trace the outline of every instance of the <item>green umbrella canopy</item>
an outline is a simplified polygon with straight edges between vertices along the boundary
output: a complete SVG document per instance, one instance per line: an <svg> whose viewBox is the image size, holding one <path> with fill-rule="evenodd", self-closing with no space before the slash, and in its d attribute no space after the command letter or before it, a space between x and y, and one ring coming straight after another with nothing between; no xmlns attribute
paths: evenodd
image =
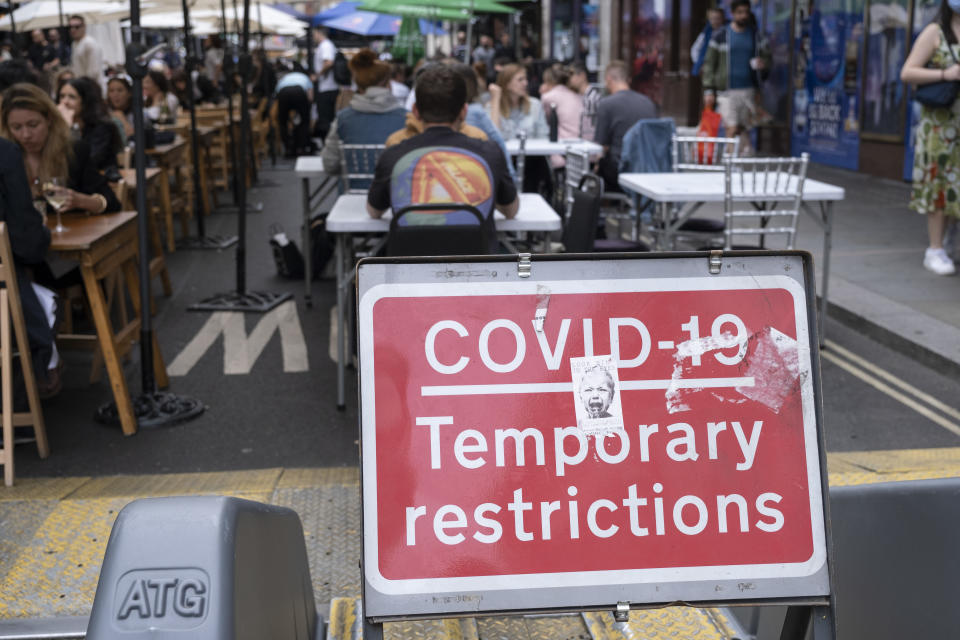
<svg viewBox="0 0 960 640"><path fill-rule="evenodd" d="M493 0L364 0L364 7L371 10L375 7L400 15L406 15L396 10L400 8L407 9L411 11L407 15L413 17L429 17L438 11L453 10L460 12L464 16L468 16L470 12L477 13L514 13L517 9ZM414 11L427 10L428 13L414 15Z"/></svg>
<svg viewBox="0 0 960 640"><path fill-rule="evenodd" d="M469 11L465 11L420 5L411 5L403 3L385 5L375 4L363 4L356 7L360 10L376 12L406 17L445 20L456 22L466 22L469 18ZM369 0L373 3L377 0Z"/></svg>

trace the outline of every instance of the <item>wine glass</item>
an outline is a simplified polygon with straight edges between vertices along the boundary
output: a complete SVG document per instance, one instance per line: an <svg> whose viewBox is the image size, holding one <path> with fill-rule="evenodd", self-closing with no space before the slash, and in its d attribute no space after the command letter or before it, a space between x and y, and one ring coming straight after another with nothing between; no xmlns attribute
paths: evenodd
<svg viewBox="0 0 960 640"><path fill-rule="evenodd" d="M62 208L67 200L67 190L64 179L59 177L52 177L43 183L43 194L47 201L54 209L57 215L57 223L53 230L56 233L61 233L69 229L62 224L61 215Z"/></svg>

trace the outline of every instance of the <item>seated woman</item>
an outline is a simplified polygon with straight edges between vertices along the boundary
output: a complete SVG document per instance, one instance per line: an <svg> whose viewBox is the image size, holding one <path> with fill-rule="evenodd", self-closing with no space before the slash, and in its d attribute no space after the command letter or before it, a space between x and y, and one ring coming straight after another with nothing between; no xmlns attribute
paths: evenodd
<svg viewBox="0 0 960 640"><path fill-rule="evenodd" d="M555 64L544 71L540 89L541 103L545 114L548 118L555 106L557 115L558 135L560 139L578 138L580 134L580 124L583 111L583 98L567 86L571 75L570 70L562 65ZM551 157L552 167L562 167L566 163L562 155L555 155Z"/></svg>
<svg viewBox="0 0 960 640"><path fill-rule="evenodd" d="M179 102L174 94L170 89L169 84L163 73L157 70L151 69L143 80L143 95L145 104L144 115L155 123L162 124L175 124L179 109Z"/></svg>
<svg viewBox="0 0 960 640"><path fill-rule="evenodd" d="M117 154L122 150L122 141L120 130L108 113L98 84L90 78L80 77L68 81L60 89L58 108L64 119L88 146L94 167L99 171L116 174L117 164Z"/></svg>
<svg viewBox="0 0 960 640"><path fill-rule="evenodd" d="M341 144L385 144L389 135L404 128L407 113L391 92L389 85L392 66L379 60L376 53L369 49L362 49L351 58L349 64L357 89L348 107L338 112L327 137L321 154L325 170L329 175L342 173L341 160ZM371 168L375 163L372 158Z"/></svg>
<svg viewBox="0 0 960 640"><path fill-rule="evenodd" d="M524 67L516 64L508 64L497 74L497 80L488 87L491 97L488 107L488 112L493 123L498 129L506 141L517 138L519 133L523 131L528 139L538 138L545 139L550 135L541 103L538 99L530 97L527 92L527 75ZM543 157L532 156L525 159L523 185L523 192L539 192L547 196L552 192L552 178L549 166Z"/></svg>
<svg viewBox="0 0 960 640"><path fill-rule="evenodd" d="M124 75L119 75L110 79L107 84L107 107L114 120L121 128L123 142L125 147L127 141L134 137L134 128L132 108L132 86L129 78Z"/></svg>
<svg viewBox="0 0 960 640"><path fill-rule="evenodd" d="M3 94L0 106L0 135L16 142L21 148L27 176L36 197L42 197L42 185L52 178L65 179L68 194L62 210L79 210L94 214L119 211L121 206L105 177L94 167L88 143L80 138L71 141L70 130L53 101L39 88L30 84L20 83L8 88Z"/></svg>

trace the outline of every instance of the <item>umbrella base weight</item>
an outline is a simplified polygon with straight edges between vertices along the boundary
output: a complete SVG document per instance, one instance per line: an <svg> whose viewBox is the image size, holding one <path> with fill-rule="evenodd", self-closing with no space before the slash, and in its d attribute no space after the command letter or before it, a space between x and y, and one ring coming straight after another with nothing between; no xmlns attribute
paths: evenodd
<svg viewBox="0 0 960 640"><path fill-rule="evenodd" d="M232 246L238 242L238 236L228 236L226 237L217 235L209 236L185 238L177 245L177 249L190 250L222 250Z"/></svg>
<svg viewBox="0 0 960 640"><path fill-rule="evenodd" d="M189 311L220 311L253 312L263 313L271 310L280 304L292 298L294 294L287 292L278 293L268 292L249 292L243 293L231 292L214 296L188 306Z"/></svg>
<svg viewBox="0 0 960 640"><path fill-rule="evenodd" d="M206 406L198 400L187 396L180 396L165 392L144 393L133 399L135 417L139 428L145 429L169 427L191 420L199 416L206 410ZM95 414L95 418L98 422L110 426L120 426L120 420L115 403L109 403L100 407Z"/></svg>

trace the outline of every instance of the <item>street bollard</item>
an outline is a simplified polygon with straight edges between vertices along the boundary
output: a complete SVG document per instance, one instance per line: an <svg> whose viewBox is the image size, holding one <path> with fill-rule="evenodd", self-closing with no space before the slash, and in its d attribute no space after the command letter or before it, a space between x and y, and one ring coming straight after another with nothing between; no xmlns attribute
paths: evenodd
<svg viewBox="0 0 960 640"><path fill-rule="evenodd" d="M138 638L165 639L169 638L315 640L321 626L316 611L301 521L293 510L236 498L210 496L141 499L130 503L121 511L113 527L106 550L86 637L91 640L132 639Z"/></svg>

